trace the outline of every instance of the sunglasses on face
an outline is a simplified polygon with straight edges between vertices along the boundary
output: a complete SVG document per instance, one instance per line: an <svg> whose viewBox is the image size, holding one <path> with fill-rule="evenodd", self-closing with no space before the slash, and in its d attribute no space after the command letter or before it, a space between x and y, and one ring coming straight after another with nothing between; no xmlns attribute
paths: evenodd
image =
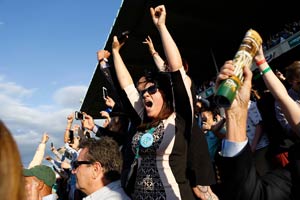
<svg viewBox="0 0 300 200"><path fill-rule="evenodd" d="M85 164L93 164L93 162L91 161L72 161L71 164L73 170L76 170L80 165Z"/></svg>
<svg viewBox="0 0 300 200"><path fill-rule="evenodd" d="M158 89L156 85L153 85L145 89L140 92L140 93L142 97L145 93L146 92L147 92L151 95L156 93Z"/></svg>

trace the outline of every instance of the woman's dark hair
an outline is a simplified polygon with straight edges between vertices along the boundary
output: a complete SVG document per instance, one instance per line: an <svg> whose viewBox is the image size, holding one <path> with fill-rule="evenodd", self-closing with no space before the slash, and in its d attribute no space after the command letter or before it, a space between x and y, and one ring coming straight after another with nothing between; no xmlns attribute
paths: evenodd
<svg viewBox="0 0 300 200"><path fill-rule="evenodd" d="M147 116L145 112L145 114L143 123L138 127L138 130L144 130L157 125L161 120L165 119L170 116L171 112L172 114L174 110L173 103L173 92L171 80L170 73L166 72L148 71L147 71L144 77L145 77L143 84L144 83L154 83L160 91L162 95L164 102L163 106L160 113L159 114L158 118L154 121L148 117Z"/></svg>

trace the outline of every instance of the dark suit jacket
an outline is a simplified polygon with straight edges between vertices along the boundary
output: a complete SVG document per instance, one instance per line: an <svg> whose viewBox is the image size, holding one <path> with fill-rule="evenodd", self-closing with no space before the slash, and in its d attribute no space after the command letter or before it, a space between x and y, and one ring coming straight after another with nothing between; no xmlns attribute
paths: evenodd
<svg viewBox="0 0 300 200"><path fill-rule="evenodd" d="M252 159L252 155L249 144L240 152L239 156L231 157L223 157L219 156L220 166L220 173L222 181L222 196L220 196L220 200L258 200L287 200L300 199L300 186L299 182L300 176L300 144L297 144L291 147L289 153L289 159L290 163L283 169L277 169L270 172L263 176L259 176L256 172Z"/></svg>

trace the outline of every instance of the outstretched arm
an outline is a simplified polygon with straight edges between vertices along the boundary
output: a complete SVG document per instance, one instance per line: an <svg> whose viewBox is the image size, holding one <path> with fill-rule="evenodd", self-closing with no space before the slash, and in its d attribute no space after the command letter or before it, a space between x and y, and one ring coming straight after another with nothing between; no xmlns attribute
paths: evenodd
<svg viewBox="0 0 300 200"><path fill-rule="evenodd" d="M121 48L124 44L124 42L120 44L116 36L113 37L112 50L113 58L116 75L117 77L121 88L123 89L132 84L133 84L133 80L128 70L125 65L121 56L119 52Z"/></svg>
<svg viewBox="0 0 300 200"><path fill-rule="evenodd" d="M105 65L107 61L110 56L110 52L106 50L101 50L97 51L97 58L98 62L102 65Z"/></svg>
<svg viewBox="0 0 300 200"><path fill-rule="evenodd" d="M226 127L227 133L225 139L231 142L243 142L247 141L246 130L247 115L248 109L248 104L250 97L251 84L252 74L250 68L244 67L244 81L237 94L235 99L232 104L231 107L225 110L226 118ZM218 87L221 81L226 79L233 75L234 75L234 67L232 61L227 61L221 69L220 74L218 75L216 88Z"/></svg>
<svg viewBox="0 0 300 200"><path fill-rule="evenodd" d="M145 41L143 41L143 43L148 45L148 48L151 55L159 71L166 71L166 66L164 61L160 56L156 50L155 51L154 45L150 36L149 35L146 39L145 37Z"/></svg>
<svg viewBox="0 0 300 200"><path fill-rule="evenodd" d="M64 137L64 143L68 143L70 138L69 139L70 130L71 130L74 117L74 114L73 113L71 114L67 117L67 126L65 130Z"/></svg>
<svg viewBox="0 0 300 200"><path fill-rule="evenodd" d="M274 97L279 103L281 107L283 113L293 129L297 134L300 138L300 108L297 104L289 95L285 87L272 70L266 71L269 67L268 63L265 60L265 59L262 48L261 46L260 49L254 59L255 59L256 63L261 63L261 64L257 66L261 72L265 71L266 72L262 76L265 83L267 87L270 91Z"/></svg>
<svg viewBox="0 0 300 200"><path fill-rule="evenodd" d="M43 164L42 163L44 156L46 145L46 144L49 139L49 135L45 132L42 137L42 139L39 145L38 146L38 147L34 156L28 167L29 168L31 168L37 165Z"/></svg>
<svg viewBox="0 0 300 200"><path fill-rule="evenodd" d="M132 78L129 72L124 63L119 51L124 44L125 42L120 43L118 40L117 36L114 36L113 39L112 48L112 52L114 64L116 75L120 85L121 89L123 89L126 93L129 100L132 106L140 117L142 118L144 115L144 110L143 101L138 92L135 86Z"/></svg>
<svg viewBox="0 0 300 200"><path fill-rule="evenodd" d="M169 32L167 28L165 23L166 17L166 10L164 5L160 5L154 8L150 7L150 11L152 18L153 22L160 34L161 39L164 51L168 64L169 70L172 71L176 71L180 68L182 67L182 59L178 48L175 42Z"/></svg>

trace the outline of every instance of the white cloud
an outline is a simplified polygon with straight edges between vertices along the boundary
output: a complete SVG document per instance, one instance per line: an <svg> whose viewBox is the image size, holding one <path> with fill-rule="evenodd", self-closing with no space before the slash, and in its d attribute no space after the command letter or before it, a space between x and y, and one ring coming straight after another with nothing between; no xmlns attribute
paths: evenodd
<svg viewBox="0 0 300 200"><path fill-rule="evenodd" d="M47 150L46 154L52 155L50 151L50 142L53 142L55 146L59 147L59 146L63 145L63 136L67 121L67 116L72 112L80 108L80 100L85 94L87 87L83 86L71 86L57 90L54 94L53 98L56 104L54 105L35 105L30 107L23 103L23 98L34 98L36 89L27 89L12 82L5 82L0 78L0 119L4 121L7 126L12 133L18 144L21 154L24 166L27 167L36 150L44 132L48 133L50 137L46 150ZM74 124L79 122L74 121Z"/></svg>
<svg viewBox="0 0 300 200"><path fill-rule="evenodd" d="M32 89L30 90L18 85L15 84L17 83L11 82L6 82L8 83L2 82L4 83L0 83L0 93L2 94L6 94L6 95L22 97L31 96L35 89ZM4 77L0 77L0 81L4 80Z"/></svg>
<svg viewBox="0 0 300 200"><path fill-rule="evenodd" d="M77 106L77 108L80 107L81 101L81 100L84 96L87 90L87 87L85 86L68 86L70 87L65 87L60 89L55 92L54 96L54 100L60 105L64 107L72 107Z"/></svg>

